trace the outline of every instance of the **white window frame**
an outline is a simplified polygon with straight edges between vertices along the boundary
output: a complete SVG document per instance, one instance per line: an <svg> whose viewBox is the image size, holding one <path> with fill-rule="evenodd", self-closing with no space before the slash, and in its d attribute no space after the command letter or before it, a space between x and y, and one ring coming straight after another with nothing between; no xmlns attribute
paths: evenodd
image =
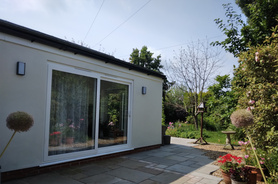
<svg viewBox="0 0 278 184"><path fill-rule="evenodd" d="M47 96L46 100L47 100L45 132L44 149L43 153L44 161L41 165L42 166L50 165L60 163L77 160L108 154L130 150L132 149L131 142L132 132L131 134L132 128L132 118L133 84L132 80L123 79L119 77L114 77L91 70L81 68L72 66L68 66L49 62L48 65L47 91ZM96 110L96 115L95 130L94 134L95 138L95 148L91 150L87 150L78 152L75 152L48 156L49 141L49 137L50 115L51 101L52 79L52 71L55 70L75 74L80 75L97 79ZM101 80L123 84L124 84L129 86L128 103L128 122L127 144L118 145L99 148L98 147L99 118L100 93L100 84Z"/></svg>

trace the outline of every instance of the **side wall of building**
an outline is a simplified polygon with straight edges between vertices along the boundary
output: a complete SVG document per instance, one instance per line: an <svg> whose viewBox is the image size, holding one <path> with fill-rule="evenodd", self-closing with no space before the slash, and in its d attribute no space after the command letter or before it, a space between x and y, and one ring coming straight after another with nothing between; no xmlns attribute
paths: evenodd
<svg viewBox="0 0 278 184"><path fill-rule="evenodd" d="M0 33L0 102L1 106L0 111L0 151L2 151L11 136L13 132L6 127L6 119L9 114L16 111L24 111L32 115L34 119L34 126L27 132L17 133L4 154L0 161L2 168L2 172L43 165L45 162L45 152L46 146L45 133L47 122L47 104L48 100L49 65L56 65L69 67L78 70L82 70L118 80L127 80L132 82L131 91L130 126L129 149L137 148L147 146L161 144L161 127L162 105L162 79L132 70L91 58L57 49L5 34ZM23 76L16 75L16 65L18 61L26 63L26 74ZM147 87L147 92L144 96L141 92L143 86Z"/></svg>

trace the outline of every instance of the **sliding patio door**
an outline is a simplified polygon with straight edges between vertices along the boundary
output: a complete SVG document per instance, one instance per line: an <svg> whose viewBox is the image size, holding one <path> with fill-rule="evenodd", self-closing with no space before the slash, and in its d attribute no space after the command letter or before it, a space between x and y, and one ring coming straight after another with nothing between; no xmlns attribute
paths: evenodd
<svg viewBox="0 0 278 184"><path fill-rule="evenodd" d="M55 155L86 150L94 149L96 113L96 105L97 79L90 77L54 70L52 72L51 101L49 135L49 140L48 155Z"/></svg>
<svg viewBox="0 0 278 184"><path fill-rule="evenodd" d="M132 84L130 81L109 79L105 78L101 75L93 72L84 71L69 67L54 65L49 65L48 111L46 137L45 161L73 159L101 154L108 154L112 151L126 149L128 148L128 129L129 117L130 89Z"/></svg>
<svg viewBox="0 0 278 184"><path fill-rule="evenodd" d="M129 89L129 85L125 84L117 83L109 81L101 80L100 86L100 95L99 128L98 147L105 147L109 146L125 144L127 143L128 123L128 105Z"/></svg>

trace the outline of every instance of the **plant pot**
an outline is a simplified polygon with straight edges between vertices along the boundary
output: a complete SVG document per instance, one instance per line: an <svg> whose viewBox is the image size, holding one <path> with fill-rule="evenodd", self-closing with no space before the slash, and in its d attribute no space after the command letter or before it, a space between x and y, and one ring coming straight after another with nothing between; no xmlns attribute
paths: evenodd
<svg viewBox="0 0 278 184"><path fill-rule="evenodd" d="M170 135L165 135L164 138L164 144L166 145L170 145L171 137Z"/></svg>
<svg viewBox="0 0 278 184"><path fill-rule="evenodd" d="M231 182L230 173L226 173L222 171L224 170L221 170L222 174L222 177L225 184L231 184Z"/></svg>
<svg viewBox="0 0 278 184"><path fill-rule="evenodd" d="M253 166L246 166L250 168L251 168L251 173L253 171L254 174L256 171L256 180L258 181L262 181L263 177L261 172L260 169ZM265 168L262 168L263 172L265 171Z"/></svg>
<svg viewBox="0 0 278 184"><path fill-rule="evenodd" d="M248 172L247 179L248 179L247 184L256 184L257 174L257 172L252 170L251 170L249 174Z"/></svg>
<svg viewBox="0 0 278 184"><path fill-rule="evenodd" d="M66 140L66 144L73 144L74 142L74 137L67 137Z"/></svg>
<svg viewBox="0 0 278 184"><path fill-rule="evenodd" d="M57 139L50 139L49 145L52 146L59 146L61 143L61 139L55 138Z"/></svg>
<svg viewBox="0 0 278 184"><path fill-rule="evenodd" d="M230 183L235 184L247 184L247 181L244 182L240 181L231 180L232 182Z"/></svg>

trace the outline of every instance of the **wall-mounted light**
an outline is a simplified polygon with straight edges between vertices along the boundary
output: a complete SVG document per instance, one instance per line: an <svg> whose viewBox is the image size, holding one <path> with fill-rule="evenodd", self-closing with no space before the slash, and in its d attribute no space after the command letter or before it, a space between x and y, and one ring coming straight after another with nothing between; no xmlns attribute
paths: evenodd
<svg viewBox="0 0 278 184"><path fill-rule="evenodd" d="M142 94L145 95L147 90L147 87L143 86L142 89Z"/></svg>
<svg viewBox="0 0 278 184"><path fill-rule="evenodd" d="M23 75L21 76L25 75L25 73L26 63L22 62L17 62L17 69L16 74L19 75Z"/></svg>

